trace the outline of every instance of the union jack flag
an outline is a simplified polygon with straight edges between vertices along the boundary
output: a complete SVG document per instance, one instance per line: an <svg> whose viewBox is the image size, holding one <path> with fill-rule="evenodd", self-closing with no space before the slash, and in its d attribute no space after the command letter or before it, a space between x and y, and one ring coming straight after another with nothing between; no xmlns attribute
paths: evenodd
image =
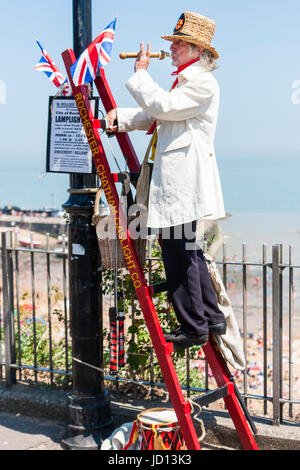
<svg viewBox="0 0 300 470"><path fill-rule="evenodd" d="M42 51L42 56L39 62L34 68L34 70L40 71L45 73L51 82L58 88L63 87L63 93L64 95L68 94L69 88L68 78L63 76L56 65L52 60L46 51L40 43L40 42L36 40L38 45Z"/></svg>
<svg viewBox="0 0 300 470"><path fill-rule="evenodd" d="M109 63L111 56L112 44L114 39L116 22L117 18L115 18L103 31L85 50L71 67L70 69L74 84L76 86L82 85L90 82L95 79L98 69Z"/></svg>

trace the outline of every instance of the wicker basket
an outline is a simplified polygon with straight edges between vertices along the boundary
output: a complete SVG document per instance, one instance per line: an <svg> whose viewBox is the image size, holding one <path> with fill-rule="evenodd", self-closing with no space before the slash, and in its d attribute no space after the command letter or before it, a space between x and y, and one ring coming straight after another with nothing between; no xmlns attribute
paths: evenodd
<svg viewBox="0 0 300 470"><path fill-rule="evenodd" d="M101 186L96 195L95 202L93 219L93 223L96 227L99 248L101 255L101 266L105 269L111 269L126 268L127 266L123 253L120 242L116 234L115 226L113 222L111 214L103 213L99 212L99 204L102 192L102 188ZM137 238L136 240L132 240L137 253L137 255L142 266L145 266L146 258L146 246L147 238ZM134 220L137 216L128 216L128 224ZM101 222L101 233L97 228ZM108 235L104 238L102 236L104 231ZM104 210L108 210L107 206Z"/></svg>

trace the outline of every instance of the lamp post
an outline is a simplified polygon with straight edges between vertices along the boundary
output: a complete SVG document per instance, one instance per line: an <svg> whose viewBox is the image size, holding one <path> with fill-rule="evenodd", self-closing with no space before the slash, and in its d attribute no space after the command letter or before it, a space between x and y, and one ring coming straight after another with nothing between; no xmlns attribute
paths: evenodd
<svg viewBox="0 0 300 470"><path fill-rule="evenodd" d="M102 315L102 296L100 291L101 277L98 243L95 228L92 224L92 217L96 191L96 173L94 169L92 174L70 174L70 181L69 198L63 206L64 210L69 214L68 239L70 318L72 342L72 391L68 399L69 414L68 435L61 443L62 447L69 450L92 449L98 450L103 439L112 433L112 418L108 393L104 388L104 376L100 369L103 367ZM73 39L75 56L78 57L92 41L91 0L73 0Z"/></svg>

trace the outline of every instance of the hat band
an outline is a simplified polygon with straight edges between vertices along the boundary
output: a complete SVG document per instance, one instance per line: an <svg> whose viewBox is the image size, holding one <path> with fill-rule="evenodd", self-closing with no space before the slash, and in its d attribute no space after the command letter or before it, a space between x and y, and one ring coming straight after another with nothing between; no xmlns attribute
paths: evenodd
<svg viewBox="0 0 300 470"><path fill-rule="evenodd" d="M180 36L190 38L196 41L199 41L206 42L207 45L210 46L210 43L208 43L206 38L200 39L202 38L198 38L192 35L186 33L178 32L179 33L174 33L173 36Z"/></svg>
<svg viewBox="0 0 300 470"><path fill-rule="evenodd" d="M187 36L192 38L194 37L186 33L178 32L174 32L173 35L183 36Z"/></svg>

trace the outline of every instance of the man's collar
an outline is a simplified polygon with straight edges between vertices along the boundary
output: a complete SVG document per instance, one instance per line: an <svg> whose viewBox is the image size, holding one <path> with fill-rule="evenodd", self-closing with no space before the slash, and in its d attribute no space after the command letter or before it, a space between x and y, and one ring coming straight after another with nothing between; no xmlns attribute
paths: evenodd
<svg viewBox="0 0 300 470"><path fill-rule="evenodd" d="M205 72L207 72L206 68L202 65L200 61L198 60L187 67L180 71L179 72L178 77L180 82L183 78L184 79L190 80L192 78L196 75L201 74Z"/></svg>
<svg viewBox="0 0 300 470"><path fill-rule="evenodd" d="M177 75L185 69L194 63L195 63L199 61L199 58L195 58L197 59L192 59L192 60L178 67L176 71L175 71L170 75Z"/></svg>

